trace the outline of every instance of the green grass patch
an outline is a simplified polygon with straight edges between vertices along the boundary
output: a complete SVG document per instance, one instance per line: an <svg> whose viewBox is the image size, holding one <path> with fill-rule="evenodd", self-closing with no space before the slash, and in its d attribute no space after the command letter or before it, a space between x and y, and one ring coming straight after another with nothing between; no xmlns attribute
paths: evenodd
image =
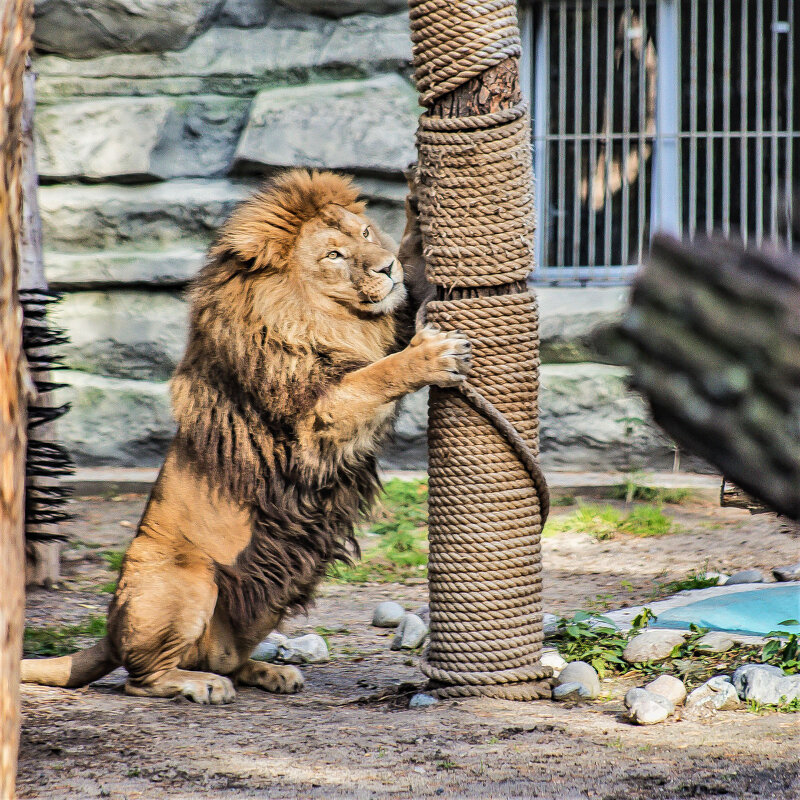
<svg viewBox="0 0 800 800"><path fill-rule="evenodd" d="M126 551L108 550L102 553L103 558L106 560L110 570L116 572L120 571L123 559Z"/></svg>
<svg viewBox="0 0 800 800"><path fill-rule="evenodd" d="M692 590L708 588L718 585L718 577L706 577L705 570L691 573L685 578L670 582L658 584L656 592L654 592L654 596L658 596L671 595L686 590Z"/></svg>
<svg viewBox="0 0 800 800"><path fill-rule="evenodd" d="M588 534L599 540L609 539L619 534L626 534L634 536L659 536L674 532L675 524L663 511L659 506L640 505L627 512L618 509L610 505L585 504L569 515L550 518L546 524L544 534L551 535L567 531Z"/></svg>
<svg viewBox="0 0 800 800"><path fill-rule="evenodd" d="M81 640L96 639L102 638L106 633L106 615L93 615L85 622L77 625L65 626L56 626L26 627L24 632L23 651L24 656L58 656L70 654L81 648L86 643Z"/></svg>
<svg viewBox="0 0 800 800"><path fill-rule="evenodd" d="M427 480L407 481L393 479L387 482L368 523L363 528L368 540L362 543L362 559L351 566L339 563L331 566L328 572L329 579L346 583L361 583L370 581L401 582L410 578L427 577L428 546L427 535L427 503L428 495Z"/></svg>

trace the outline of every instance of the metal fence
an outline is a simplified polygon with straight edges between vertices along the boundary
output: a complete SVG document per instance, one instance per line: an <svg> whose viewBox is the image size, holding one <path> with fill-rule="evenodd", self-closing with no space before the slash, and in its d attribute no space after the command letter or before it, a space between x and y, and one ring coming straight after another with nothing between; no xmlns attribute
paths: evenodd
<svg viewBox="0 0 800 800"><path fill-rule="evenodd" d="M690 237L715 231L759 245L770 240L792 243L793 186L800 186L800 87L793 0L546 0L521 6L521 23L525 40L523 72L531 78L528 89L533 102L535 167L538 214L536 281L546 283L628 280L647 252L651 231L662 229Z"/></svg>

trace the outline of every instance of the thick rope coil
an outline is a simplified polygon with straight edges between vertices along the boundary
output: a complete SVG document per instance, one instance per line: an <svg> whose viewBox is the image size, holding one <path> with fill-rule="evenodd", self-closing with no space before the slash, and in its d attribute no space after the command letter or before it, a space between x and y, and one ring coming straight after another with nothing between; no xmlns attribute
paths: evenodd
<svg viewBox="0 0 800 800"><path fill-rule="evenodd" d="M483 695L523 701L550 696L550 669L539 664L542 640L540 534L549 506L549 492L537 460L538 429L536 399L538 385L537 316L535 300L529 292L430 302L427 309L429 322L444 330L462 329L472 340L475 366L468 382L457 390L432 389L429 411L430 536L431 638L420 668L431 681L431 691L441 698Z"/></svg>
<svg viewBox="0 0 800 800"><path fill-rule="evenodd" d="M516 4L507 0L424 0L410 3L411 34L416 85L421 97L422 105L429 106L440 96L451 91L482 72L508 58L521 55L521 43L516 14Z"/></svg>
<svg viewBox="0 0 800 800"><path fill-rule="evenodd" d="M533 261L532 240L535 225L531 167L529 119L524 106L520 105L507 111L488 115L450 119L422 116L417 134L420 219L428 277L431 282L448 288L497 286L527 279Z"/></svg>
<svg viewBox="0 0 800 800"><path fill-rule="evenodd" d="M549 493L538 463L538 325L535 301L524 285L533 263L532 239L535 226L528 112L523 104L489 114L454 118L423 114L417 134L419 216L429 281L439 287L438 299L427 305L427 320L444 330L462 329L473 343L474 366L468 382L458 390L431 389L429 407L429 493L431 638L420 668L431 681L431 690L440 697L483 695L519 700L550 696L552 670L539 664L542 638L540 534L549 506ZM514 0L410 0L410 11L416 84L425 107L498 63L521 54Z"/></svg>

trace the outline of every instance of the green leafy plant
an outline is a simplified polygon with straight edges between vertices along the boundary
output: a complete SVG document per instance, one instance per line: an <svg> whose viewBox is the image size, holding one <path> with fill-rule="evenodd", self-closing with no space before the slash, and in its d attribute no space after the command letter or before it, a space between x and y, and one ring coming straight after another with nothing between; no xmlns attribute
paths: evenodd
<svg viewBox="0 0 800 800"><path fill-rule="evenodd" d="M602 615L595 615L585 611L576 611L571 618L563 618L558 621L555 635L552 637L561 656L567 661L585 661L593 666L601 678L610 672L618 672L627 667L626 662L621 658L628 641L628 636L617 629L613 621Z"/></svg>
<svg viewBox="0 0 800 800"><path fill-rule="evenodd" d="M23 651L24 656L59 656L69 654L81 648L81 640L88 639L99 639L106 634L106 615L93 615L85 622L77 625L65 626L56 626L26 627L24 632Z"/></svg>
<svg viewBox="0 0 800 800"><path fill-rule="evenodd" d="M761 659L763 663L768 663L779 667L787 674L794 674L800 671L800 636L796 633L779 630L767 633L768 641L763 647L761 653ZM789 619L778 623L782 625L796 625L800 624L797 619Z"/></svg>

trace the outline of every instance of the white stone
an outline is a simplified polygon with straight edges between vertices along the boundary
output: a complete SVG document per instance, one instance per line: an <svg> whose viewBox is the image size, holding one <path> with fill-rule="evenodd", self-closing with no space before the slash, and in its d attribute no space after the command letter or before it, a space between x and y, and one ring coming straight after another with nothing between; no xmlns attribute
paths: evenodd
<svg viewBox="0 0 800 800"><path fill-rule="evenodd" d="M717 631L710 631L701 637L697 642L697 648L703 652L716 653L721 653L731 649L735 643L733 639L726 633Z"/></svg>
<svg viewBox="0 0 800 800"><path fill-rule="evenodd" d="M342 17L363 12L374 14L383 14L393 11L397 11L407 7L405 0L280 0L283 4L291 8L310 14L316 14L334 17Z"/></svg>
<svg viewBox="0 0 800 800"><path fill-rule="evenodd" d="M707 681L689 694L686 700L687 708L692 709L702 705L718 710L731 710L740 706L741 704L734 685L724 676L717 676Z"/></svg>
<svg viewBox="0 0 800 800"><path fill-rule="evenodd" d="M745 687L748 681L748 675L755 670L762 670L775 676L781 677L785 676L783 670L776 666L767 664L755 663L749 663L741 666L735 670L732 677L732 681L740 697L744 698Z"/></svg>
<svg viewBox="0 0 800 800"><path fill-rule="evenodd" d="M136 98L107 98L66 102L39 108L35 127L38 168L42 177L55 180L136 178L210 177L227 174L249 106L247 99L205 96L191 99L162 97Z"/></svg>
<svg viewBox="0 0 800 800"><path fill-rule="evenodd" d="M203 264L205 256L204 250L199 247L176 247L155 252L127 250L105 250L88 253L68 253L48 252L46 260L46 275L51 289L68 291L125 288L131 284L146 285L154 288L183 287L198 271Z"/></svg>
<svg viewBox="0 0 800 800"><path fill-rule="evenodd" d="M730 576L724 573L713 571L707 571L704 573L704 577L709 578L717 578L717 586L722 586L726 584Z"/></svg>
<svg viewBox="0 0 800 800"><path fill-rule="evenodd" d="M583 683L576 681L565 682L554 687L552 691L552 698L555 700L567 700L590 699L593 697L591 689L586 686Z"/></svg>
<svg viewBox="0 0 800 800"><path fill-rule="evenodd" d="M398 603L391 601L385 601L376 606L373 615L371 624L376 627L387 628L393 628L399 625L406 613L405 609Z"/></svg>
<svg viewBox="0 0 800 800"><path fill-rule="evenodd" d="M581 661L574 661L567 664L560 672L556 680L556 685L560 685L568 683L575 682L582 684L590 692L589 697L594 698L598 696L600 689L600 684L598 675L595 669L588 663Z"/></svg>
<svg viewBox="0 0 800 800"><path fill-rule="evenodd" d="M438 699L426 693L417 693L410 698L409 703L409 708L420 708L429 707L438 703Z"/></svg>
<svg viewBox="0 0 800 800"><path fill-rule="evenodd" d="M174 434L174 423L170 408L168 384L163 382L111 378L75 371L58 372L58 380L69 385L53 393L56 404L72 403L71 411L59 420L59 437L66 445L77 464L102 464L120 466L159 466Z"/></svg>
<svg viewBox="0 0 800 800"><path fill-rule="evenodd" d="M782 582L796 581L800 580L800 562L795 564L783 567L773 568L772 573L776 580Z"/></svg>
<svg viewBox="0 0 800 800"><path fill-rule="evenodd" d="M744 680L744 700L753 701L763 704L773 704L778 705L790 702L800 697L800 675L781 676L762 669L757 669L747 673Z"/></svg>
<svg viewBox="0 0 800 800"><path fill-rule="evenodd" d="M328 662L329 658L329 652L325 640L317 634L307 634L300 637L289 639L278 648L278 659L286 663L296 664Z"/></svg>
<svg viewBox="0 0 800 800"><path fill-rule="evenodd" d="M669 675L662 675L645 685L645 689L651 692L662 696L666 698L676 706L680 705L686 699L686 689L683 682L676 677Z"/></svg>
<svg viewBox="0 0 800 800"><path fill-rule="evenodd" d="M758 570L752 569L738 572L731 575L726 582L726 585L732 585L754 583L762 583L764 580L764 575Z"/></svg>
<svg viewBox="0 0 800 800"><path fill-rule="evenodd" d="M555 649L544 649L540 661L543 666L548 666L552 668L554 677L558 677L561 672L567 664L567 663Z"/></svg>
<svg viewBox="0 0 800 800"><path fill-rule="evenodd" d="M195 36L206 28L216 16L222 4L222 0L37 0L35 7L35 25L34 40L39 51L60 53L78 59L84 59L106 52L152 52L184 48Z"/></svg>
<svg viewBox="0 0 800 800"><path fill-rule="evenodd" d="M170 378L185 349L188 326L188 308L185 300L166 292L152 293L128 290L109 292L78 292L65 295L61 302L53 306L49 315L52 321L67 332L70 341L58 349L71 368L110 377L165 381Z"/></svg>
<svg viewBox="0 0 800 800"><path fill-rule="evenodd" d="M250 658L257 660L271 662L277 659L279 648L288 641L286 636L278 632L271 632L263 641L259 643L251 654Z"/></svg>
<svg viewBox="0 0 800 800"><path fill-rule="evenodd" d="M681 631L666 629L649 629L631 638L623 653L623 659L630 663L645 663L651 661L659 661L667 658L675 647L684 641L686 634Z"/></svg>
<svg viewBox="0 0 800 800"><path fill-rule="evenodd" d="M364 81L348 81L265 90L254 97L247 124L236 149L235 162L240 169L271 167L308 166L330 169L375 171L385 173L402 173L415 158L414 137L418 114L416 94L408 82L395 74Z"/></svg>
<svg viewBox="0 0 800 800"><path fill-rule="evenodd" d="M390 645L392 650L396 650L405 649L412 650L420 646L428 634L428 629L424 622L415 614L407 613L403 618L399 625Z"/></svg>
<svg viewBox="0 0 800 800"><path fill-rule="evenodd" d="M674 712L674 705L664 696L642 689L632 689L626 695L625 702L629 709L628 716L634 722L640 725L647 725L656 724L664 721Z"/></svg>

